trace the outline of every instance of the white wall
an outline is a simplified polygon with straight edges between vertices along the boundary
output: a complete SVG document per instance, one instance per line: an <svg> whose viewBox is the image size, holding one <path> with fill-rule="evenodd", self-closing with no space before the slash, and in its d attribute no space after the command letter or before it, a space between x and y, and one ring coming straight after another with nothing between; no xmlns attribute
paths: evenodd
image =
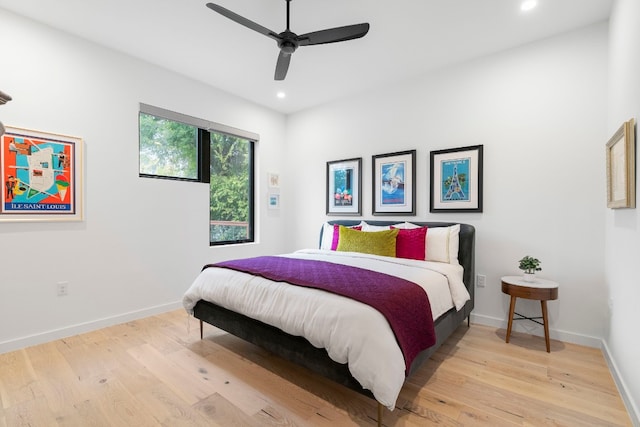
<svg viewBox="0 0 640 427"><path fill-rule="evenodd" d="M609 297L612 302L612 308L605 333L605 343L611 355L612 362L619 375L620 386L626 390L626 394L629 398L627 404L633 414L636 425L640 425L640 348L638 342L637 312L640 299L640 283L635 269L640 259L640 209L607 209L605 217L606 231L605 260L606 282ZM618 0L614 5L610 21L609 94L608 137L612 136L623 123L631 118L640 119L640 47L637 43L640 39L640 28L637 23L640 12L640 3L636 0ZM636 168L638 168L638 145L636 144Z"/></svg>
<svg viewBox="0 0 640 427"><path fill-rule="evenodd" d="M594 346L600 346L607 310L604 277L604 204L605 197L603 145L606 138L607 24L603 23L574 32L428 74L416 80L289 116L287 126L288 157L292 166L285 181L286 193L304 201L291 210L292 237L291 248L316 245L318 225L325 221L326 161L363 156L364 218L372 218L371 199L371 155L417 148L417 216L397 219L461 221L473 224L477 230L476 272L487 275L487 287L476 290L475 322L506 326L508 299L501 293L500 276L519 273L517 260L528 254L543 260L541 276L560 282L559 300L549 303L551 337ZM429 150L484 144L484 213L429 214ZM518 300L518 312L539 316L539 302ZM519 322L515 328L543 335L542 328L530 322ZM295 160L303 158L318 159L313 162Z"/></svg>
<svg viewBox="0 0 640 427"><path fill-rule="evenodd" d="M81 222L55 223L0 223L0 352L180 306L181 297L203 264L233 257L282 252L284 243L278 237L282 232L280 213L266 210L266 172L280 172L285 166L279 154L283 149L285 120L283 116L202 84L22 18L0 9L0 88L14 98L0 109L0 120L8 125L82 137L85 142L85 220ZM210 248L208 242L208 185L138 178L138 141L137 115L139 102L150 104L257 133L261 136L257 151L258 177L258 243L230 248ZM60 281L69 281L69 297L56 297L55 284Z"/></svg>

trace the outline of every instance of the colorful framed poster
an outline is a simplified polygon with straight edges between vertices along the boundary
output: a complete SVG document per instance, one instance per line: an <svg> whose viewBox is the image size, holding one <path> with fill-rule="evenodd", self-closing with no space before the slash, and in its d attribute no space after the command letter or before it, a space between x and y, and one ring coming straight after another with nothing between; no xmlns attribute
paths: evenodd
<svg viewBox="0 0 640 427"><path fill-rule="evenodd" d="M0 221L78 221L83 219L82 176L82 139L74 137L6 126L5 132L0 138L0 171L2 179L2 195L0 207Z"/></svg>
<svg viewBox="0 0 640 427"><path fill-rule="evenodd" d="M329 215L361 215L361 204L362 174L361 170L362 158L355 158L343 160L327 162L326 173L326 213Z"/></svg>
<svg viewBox="0 0 640 427"><path fill-rule="evenodd" d="M607 197L607 207L615 209L620 208L635 208L635 137L634 133L635 121L633 118L622 124L622 125L606 144Z"/></svg>
<svg viewBox="0 0 640 427"><path fill-rule="evenodd" d="M483 188L483 145L456 148L433 151L430 154L430 174L431 182L430 205L430 212L434 213L441 212L482 212Z"/></svg>
<svg viewBox="0 0 640 427"><path fill-rule="evenodd" d="M415 187L416 150L406 151L372 156L373 172L373 215L415 215L415 202L416 198Z"/></svg>

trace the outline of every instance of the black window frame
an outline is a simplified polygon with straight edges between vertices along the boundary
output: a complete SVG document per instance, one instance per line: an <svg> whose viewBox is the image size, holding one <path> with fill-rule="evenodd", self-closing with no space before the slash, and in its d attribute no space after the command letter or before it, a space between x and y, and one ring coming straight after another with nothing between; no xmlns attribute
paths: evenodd
<svg viewBox="0 0 640 427"><path fill-rule="evenodd" d="M200 119L149 105L140 103L138 125L140 125L140 115L145 114L193 126L197 129L197 178L177 177L140 172L140 157L138 166L139 178L163 179L188 182L205 183L211 188L211 176L210 172L211 162L210 144L212 132L228 135L246 140L249 144L248 187L249 192L248 196L249 200L248 215L247 238L242 239L211 242L211 225L210 220L207 229L208 236L210 246L220 246L255 242L255 146L259 140L259 135L251 132L238 129L225 125Z"/></svg>

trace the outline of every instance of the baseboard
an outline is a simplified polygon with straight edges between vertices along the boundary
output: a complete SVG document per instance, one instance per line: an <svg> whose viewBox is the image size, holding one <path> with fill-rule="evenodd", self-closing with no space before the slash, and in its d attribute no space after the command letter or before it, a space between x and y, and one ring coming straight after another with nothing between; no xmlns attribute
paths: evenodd
<svg viewBox="0 0 640 427"><path fill-rule="evenodd" d="M554 329L550 327L549 331L550 339L596 348L601 348L602 344L602 338L595 337ZM507 319L492 317L471 313L471 321L480 324L493 327L507 329ZM513 331L526 333L542 337L544 337L544 331L543 327L527 320L526 324L522 322L514 322Z"/></svg>
<svg viewBox="0 0 640 427"><path fill-rule="evenodd" d="M8 341L0 342L0 354L32 346L75 335L92 331L106 327L139 319L174 310L183 307L182 301L175 302L151 307L141 310L125 313L110 317L99 319L89 322L73 325L63 328L48 331Z"/></svg>
<svg viewBox="0 0 640 427"><path fill-rule="evenodd" d="M602 350L606 361L615 383L622 398L632 423L636 427L640 427L640 408L638 408L637 402L631 399L628 387L627 386L616 365L615 361L611 355L609 348L605 340L602 340Z"/></svg>

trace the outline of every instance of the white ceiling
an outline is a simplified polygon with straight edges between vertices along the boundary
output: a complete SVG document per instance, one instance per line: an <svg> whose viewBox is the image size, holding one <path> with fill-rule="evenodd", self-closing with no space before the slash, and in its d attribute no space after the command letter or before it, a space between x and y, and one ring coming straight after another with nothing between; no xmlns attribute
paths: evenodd
<svg viewBox="0 0 640 427"><path fill-rule="evenodd" d="M538 0L538 7L527 14L520 11L520 0L406 0L384 1L362 0L291 0L291 30L297 34L365 22L370 23L371 29L364 38L332 44L300 47L293 55L287 78L281 82L274 81L273 77L278 50L275 41L238 24L207 8L205 0L0 0L0 7L177 72L283 113L291 113L381 85L389 85L443 66L500 51L608 19L613 0ZM286 26L286 0L212 0L216 3L276 32L282 32ZM286 99L278 99L275 94L281 90L287 93Z"/></svg>

